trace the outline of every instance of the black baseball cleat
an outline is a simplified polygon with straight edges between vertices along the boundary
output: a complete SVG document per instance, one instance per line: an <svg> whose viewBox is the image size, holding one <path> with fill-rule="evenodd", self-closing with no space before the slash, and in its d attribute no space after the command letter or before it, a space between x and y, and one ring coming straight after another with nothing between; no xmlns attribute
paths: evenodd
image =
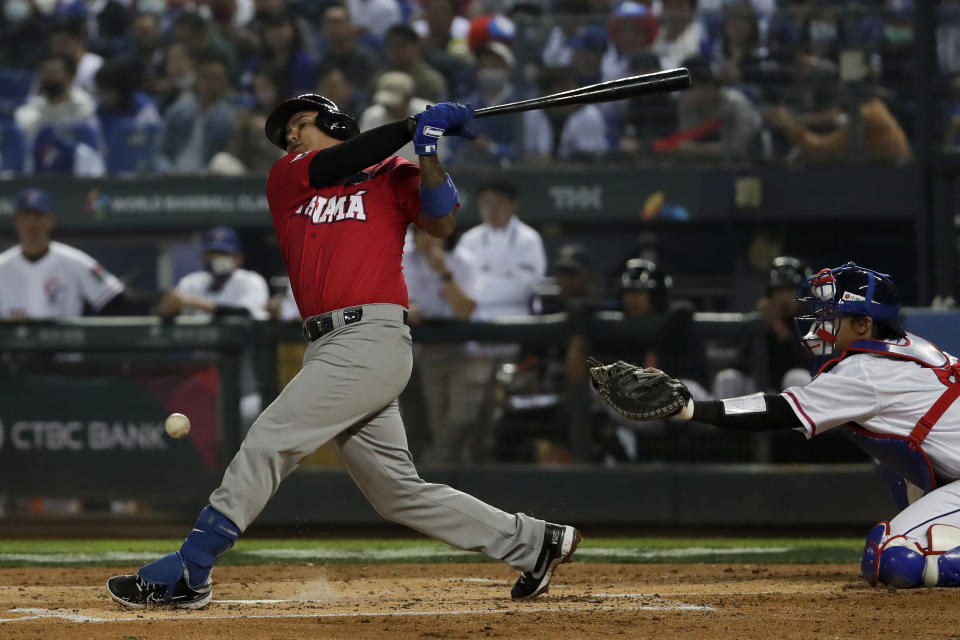
<svg viewBox="0 0 960 640"><path fill-rule="evenodd" d="M558 525L547 523L544 536L544 543L534 570L523 572L511 590L511 598L516 599L530 599L548 591L549 583L557 566L564 563L570 562L575 551L582 538L580 532L572 526Z"/></svg>
<svg viewBox="0 0 960 640"><path fill-rule="evenodd" d="M212 581L208 581L205 585L197 589L191 588L183 577L179 580L171 597L166 597L167 586L143 580L139 575L120 575L109 578L106 584L107 589L113 599L118 603L126 607L138 609L144 609L150 607L171 606L175 608L190 609L199 609L207 606L212 598Z"/></svg>

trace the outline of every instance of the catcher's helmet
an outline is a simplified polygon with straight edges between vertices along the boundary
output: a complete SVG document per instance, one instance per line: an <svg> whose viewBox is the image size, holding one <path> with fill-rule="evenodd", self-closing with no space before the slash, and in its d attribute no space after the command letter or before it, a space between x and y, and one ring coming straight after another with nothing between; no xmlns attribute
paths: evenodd
<svg viewBox="0 0 960 640"><path fill-rule="evenodd" d="M651 305L654 310L660 312L666 311L669 291L673 284L671 276L658 267L653 261L641 258L634 258L628 260L620 277L619 288L621 293L628 290L649 291Z"/></svg>
<svg viewBox="0 0 960 640"><path fill-rule="evenodd" d="M275 107L268 117L265 123L265 134L269 141L285 151L287 147L286 140L286 127L291 116L300 111L319 111L315 123L318 128L329 136L339 140L346 140L358 134L359 130L358 124L353 117L340 111L336 104L331 100L317 94L303 94L285 101Z"/></svg>
<svg viewBox="0 0 960 640"><path fill-rule="evenodd" d="M827 355L831 353L843 315L864 316L872 318L877 325L896 335L903 335L903 330L898 320L900 305L900 295L889 275L859 266L851 261L840 267L824 269L808 278L799 288L795 299L809 306L810 314L796 317L797 326L805 346L815 355Z"/></svg>
<svg viewBox="0 0 960 640"><path fill-rule="evenodd" d="M795 290L809 278L812 274L812 270L808 267L800 260L796 258L788 256L781 256L774 259L771 266L768 282L768 291L772 291L775 289L787 288Z"/></svg>

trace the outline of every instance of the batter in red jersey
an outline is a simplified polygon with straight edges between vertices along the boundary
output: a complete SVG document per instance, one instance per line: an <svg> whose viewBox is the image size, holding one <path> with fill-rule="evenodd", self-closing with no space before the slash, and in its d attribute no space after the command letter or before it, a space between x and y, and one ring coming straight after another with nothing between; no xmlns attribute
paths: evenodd
<svg viewBox="0 0 960 640"><path fill-rule="evenodd" d="M271 169L266 188L271 215L302 318L304 338L309 342L301 370L255 422L181 548L142 567L137 574L111 577L106 586L115 601L132 608L169 603L180 608L202 608L212 600L212 565L254 520L283 480L303 458L331 439L353 480L380 515L461 549L478 550L523 571L510 594L518 600L545 592L556 566L571 559L581 535L572 526L551 524L522 514L509 514L448 486L424 482L413 465L396 399L409 379L412 363L410 331L405 323L407 295L400 264L405 231L412 221L433 236L444 237L454 232L458 192L435 156L442 135L471 135L465 127L474 114L469 105L438 103L408 121L395 122L360 134L354 120L328 99L310 93L280 104L266 120L267 139L289 152ZM420 166L393 156L412 136Z"/></svg>

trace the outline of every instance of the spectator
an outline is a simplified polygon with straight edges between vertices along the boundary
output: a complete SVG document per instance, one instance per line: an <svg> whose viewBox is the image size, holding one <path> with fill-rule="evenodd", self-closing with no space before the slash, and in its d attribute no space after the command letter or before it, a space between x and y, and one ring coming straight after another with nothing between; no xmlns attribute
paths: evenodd
<svg viewBox="0 0 960 640"><path fill-rule="evenodd" d="M651 48L660 58L661 64L664 69L680 67L682 62L690 57L700 55L706 45L706 34L703 26L696 16L697 0L663 0L663 7L660 19L660 27Z"/></svg>
<svg viewBox="0 0 960 640"><path fill-rule="evenodd" d="M177 173L191 173L205 170L214 156L219 152L226 150L235 125L235 108L229 101L229 85L227 64L219 58L212 57L199 61L195 89L184 94L164 113L164 134L160 149L159 163L162 169Z"/></svg>
<svg viewBox="0 0 960 640"><path fill-rule="evenodd" d="M109 173L133 172L152 168L158 135L162 124L158 110L152 99L144 93L135 89L136 79L129 63L114 59L105 63L96 73L97 101L97 115L107 146L107 168Z"/></svg>
<svg viewBox="0 0 960 640"><path fill-rule="evenodd" d="M741 91L734 88L721 86L712 73L706 60L698 56L685 61L682 65L689 69L694 80L694 86L680 97L678 105L678 118L681 131L690 137L669 149L672 156L719 161L745 160L753 154L762 122L761 117Z"/></svg>
<svg viewBox="0 0 960 640"><path fill-rule="evenodd" d="M139 88L156 97L159 92L157 84L163 72L164 60L164 51L162 46L163 34L159 15L151 13L139 13L134 16L131 29L132 50L128 53L135 70L135 76L139 82Z"/></svg>
<svg viewBox="0 0 960 640"><path fill-rule="evenodd" d="M638 2L624 2L614 12L608 20L608 28L610 39L610 45L605 53L601 63L601 72L603 80L608 81L626 76L630 58L638 54L648 52L660 30L660 25L648 6Z"/></svg>
<svg viewBox="0 0 960 640"><path fill-rule="evenodd" d="M467 36L467 43L470 51L475 52L485 45L491 42L499 42L512 48L516 33L516 27L512 20L505 15L494 13L476 17L471 20Z"/></svg>
<svg viewBox="0 0 960 640"><path fill-rule="evenodd" d="M760 389L767 393L775 394L790 386L802 386L810 382L809 356L796 337L793 319L802 310L794 298L799 286L813 273L803 262L796 258L787 256L778 256L771 264L766 295L757 301L758 322L751 323L748 336L744 341L740 356L740 367L722 370L714 377L714 396L719 397L730 397L744 395Z"/></svg>
<svg viewBox="0 0 960 640"><path fill-rule="evenodd" d="M228 78L232 80L238 77L239 67L237 53L230 44L222 39L203 17L193 12L185 11L174 20L171 33L173 41L184 44L196 59L208 59L214 57L222 60L228 73Z"/></svg>
<svg viewBox="0 0 960 640"><path fill-rule="evenodd" d="M248 62L247 74L258 71L271 75L278 86L280 99L312 91L317 71L317 64L313 57L305 48L300 40L299 33L291 17L285 13L273 13L264 15L258 23L261 46L260 53Z"/></svg>
<svg viewBox="0 0 960 640"><path fill-rule="evenodd" d="M497 178L482 183L477 190L477 207L483 223L465 232L457 246L456 253L473 266L477 273L474 293L477 306L472 317L478 320L487 320L504 316L529 315L531 301L536 283L542 279L546 270L546 256L540 234L517 217L517 187L510 181Z"/></svg>
<svg viewBox="0 0 960 640"><path fill-rule="evenodd" d="M235 125L227 147L227 152L237 161L244 172L260 175L266 175L275 162L286 154L264 137L264 127L267 115L274 106L282 101L274 76L264 71L258 71L252 75L250 104L238 106L235 111Z"/></svg>
<svg viewBox="0 0 960 640"><path fill-rule="evenodd" d="M523 136L524 152L528 159L535 161L548 161L552 159L571 161L590 159L595 160L604 155L610 148L607 129L603 114L596 104L557 107L544 111L530 111L523 113ZM574 89L578 86L571 69L566 66L543 69L540 81L541 94L549 94Z"/></svg>
<svg viewBox="0 0 960 640"><path fill-rule="evenodd" d="M340 110L346 113L362 113L368 97L361 93L361 89L340 69L334 66L324 66L318 75L316 85L316 92L320 95L327 97L337 104Z"/></svg>
<svg viewBox="0 0 960 640"><path fill-rule="evenodd" d="M874 89L867 89L865 98L859 105L860 135L862 149L858 150L865 159L901 163L911 160L912 155L909 143L903 130ZM786 107L775 107L767 111L767 118L773 125L782 129L790 141L810 160L827 161L849 158L854 151L851 147L850 132L851 126L845 114L838 115L834 129L830 133L818 134L810 130ZM850 89L844 88L841 93L841 104L851 100Z"/></svg>
<svg viewBox="0 0 960 640"><path fill-rule="evenodd" d="M321 21L321 32L326 48L321 66L325 70L331 67L337 68L360 90L364 92L370 87L372 77L381 66L378 56L367 46L356 41L356 31L350 20L350 14L343 4L331 3L323 10Z"/></svg>
<svg viewBox="0 0 960 640"><path fill-rule="evenodd" d="M838 69L836 64L830 60L814 55L809 46L798 46L793 55L792 76L788 78L783 89L774 93L772 102L781 103L792 111L803 125L811 128L815 131L830 130L837 116L841 113L838 92Z"/></svg>
<svg viewBox="0 0 960 640"><path fill-rule="evenodd" d="M76 70L74 75L73 84L92 95L95 91L95 75L105 61L101 56L86 50L87 38L86 18L77 16L61 20L51 30L49 40L50 50L54 53L68 55L73 59Z"/></svg>
<svg viewBox="0 0 960 640"><path fill-rule="evenodd" d="M82 89L72 85L76 67L73 58L65 54L51 54L41 61L37 74L38 93L15 110L14 117L17 125L23 132L27 142L28 172L65 174L90 177L102 175L105 169L102 133L96 118L94 97Z"/></svg>
<svg viewBox="0 0 960 640"><path fill-rule="evenodd" d="M0 254L0 319L67 319L83 315L85 304L96 313L125 290L123 283L107 271L86 253L52 240L50 235L54 225L54 210L49 194L42 189L25 189L17 194L13 223L19 243Z"/></svg>
<svg viewBox="0 0 960 640"><path fill-rule="evenodd" d="M548 67L557 66L570 66L572 55L571 41L582 27L586 25L590 18L591 7L588 0L559 0L555 4L553 10L553 20L555 24L550 30L543 48L541 58L543 65Z"/></svg>
<svg viewBox="0 0 960 640"><path fill-rule="evenodd" d="M740 0L725 5L722 15L722 32L716 57L719 61L718 78L726 85L740 85L744 83L763 83L765 74L763 69L766 62L766 50L761 47L758 16L748 0Z"/></svg>
<svg viewBox="0 0 960 640"><path fill-rule="evenodd" d="M470 65L473 59L467 44L467 37L470 21L458 14L458 0L425 0L422 4L423 18L416 20L412 26L422 40L422 54L425 61L440 72L444 78L450 94L456 96L466 95L472 89L471 83Z"/></svg>
<svg viewBox="0 0 960 640"><path fill-rule="evenodd" d="M462 60L470 58L470 52L467 43L467 37L471 21L459 14L460 0L422 0L421 4L422 12L422 17L414 21L412 25L415 31L423 40L425 57L433 64L431 57L432 53L442 53L454 56Z"/></svg>
<svg viewBox="0 0 960 640"><path fill-rule="evenodd" d="M407 118L426 109L429 102L413 95L414 81L408 74L397 71L387 71L378 78L372 100L373 104L362 112L359 122L359 128L363 131ZM418 162L412 140L394 154L413 162ZM441 160L443 155L446 145L441 145Z"/></svg>
<svg viewBox="0 0 960 640"><path fill-rule="evenodd" d="M581 29L569 43L572 51L570 67L574 73L577 83L582 86L596 83L601 81L601 62L608 48L608 40L606 30L598 26L589 26Z"/></svg>
<svg viewBox="0 0 960 640"><path fill-rule="evenodd" d="M381 40L388 29L395 24L402 22L402 16L400 6L397 0L348 0L348 8L353 24L370 34L379 41Z"/></svg>
<svg viewBox="0 0 960 640"><path fill-rule="evenodd" d="M457 162L479 164L505 164L517 157L517 141L521 139L522 117L516 113L495 118L482 119L471 122L470 127L478 136L475 140L461 139L451 140L454 158ZM522 97L511 82L515 67L515 58L507 46L498 42L491 42L477 50L476 79L477 90L463 100L477 109L518 100Z"/></svg>
<svg viewBox="0 0 960 640"><path fill-rule="evenodd" d="M468 321L477 305L470 292L473 288L475 276L473 266L460 254L449 251L449 239L435 238L418 227L413 226L413 240L404 251L403 268L410 301L409 322L415 325L426 321L458 319ZM415 359L427 411L427 421L432 440L431 446L424 456L429 462L446 463L459 461L467 429L476 421L476 406L462 401L465 392L469 394L473 384L469 376L472 367L464 366L465 355L462 345L417 344Z"/></svg>
<svg viewBox="0 0 960 640"><path fill-rule="evenodd" d="M163 74L156 78L151 91L162 113L165 113L168 108L182 98L191 94L195 89L197 61L187 46L181 43L173 43L167 47L164 58L163 67Z"/></svg>
<svg viewBox="0 0 960 640"><path fill-rule="evenodd" d="M269 295L269 288L265 279L258 273L241 268L243 263L243 248L238 234L232 227L213 227L205 232L203 242L205 269L184 275L173 290L169 291L161 301L157 312L162 316L190 315L203 316L209 318L227 316L245 316L260 320L268 319L267 306ZM240 403L241 422L245 425L250 425L260 412L262 401L250 355L243 358L240 373L241 398Z"/></svg>
<svg viewBox="0 0 960 640"><path fill-rule="evenodd" d="M432 102L442 101L448 94L447 84L440 72L431 66L423 59L419 37L412 28L404 24L397 24L390 28L385 35L384 44L385 57L388 69L407 73L414 79L415 85L414 93Z"/></svg>
<svg viewBox="0 0 960 640"><path fill-rule="evenodd" d="M625 156L630 157L651 158L653 151L653 143L676 132L678 127L678 117L676 103L671 95L652 95L633 98L626 101L621 122L611 122L609 112L605 113L608 118L608 126L615 128L619 135L617 143L618 151ZM636 54L630 60L629 75L635 75L660 71L659 58L651 52Z"/></svg>

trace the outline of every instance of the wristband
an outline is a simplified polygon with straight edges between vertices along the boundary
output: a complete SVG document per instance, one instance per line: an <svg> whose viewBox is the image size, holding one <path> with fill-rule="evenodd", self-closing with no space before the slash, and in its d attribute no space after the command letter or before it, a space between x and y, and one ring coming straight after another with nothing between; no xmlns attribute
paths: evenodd
<svg viewBox="0 0 960 640"><path fill-rule="evenodd" d="M449 174L447 174L444 182L434 187L424 187L421 181L420 190L421 210L427 217L438 218L443 217L455 210L459 205L459 198L457 190Z"/></svg>

